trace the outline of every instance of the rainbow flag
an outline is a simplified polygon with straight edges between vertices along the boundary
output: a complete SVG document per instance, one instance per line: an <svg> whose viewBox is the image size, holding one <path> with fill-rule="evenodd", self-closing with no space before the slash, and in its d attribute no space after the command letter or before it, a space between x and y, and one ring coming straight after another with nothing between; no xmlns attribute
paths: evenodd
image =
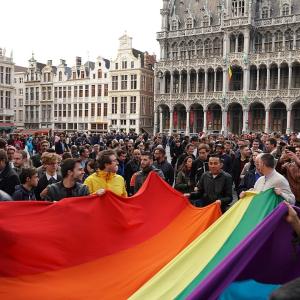
<svg viewBox="0 0 300 300"><path fill-rule="evenodd" d="M166 265L221 216L220 204L215 203L201 210L191 206L185 197L173 189L153 172L149 177L138 194L130 198L122 198L108 192L102 197L94 196L66 199L56 203L36 202L0 202L0 300L35 300L76 299L85 300L108 299L127 299Z"/></svg>
<svg viewBox="0 0 300 300"><path fill-rule="evenodd" d="M199 299L208 300L217 299L228 285L236 280L251 279L269 283L283 283L300 275L300 263L296 264L291 242L291 228L285 221L286 208L284 204L278 205L282 200L271 189L257 195L248 191L247 196L236 204L207 230L195 240L175 258L134 294L132 295L131 300L142 299ZM280 234L276 236L279 230Z"/></svg>
<svg viewBox="0 0 300 300"><path fill-rule="evenodd" d="M30 202L12 202L0 204L0 239L1 243L0 266L0 298L7 300L42 300L70 299L74 300L117 299L196 299L210 300L218 299L227 287L254 281L276 285L284 283L300 275L300 249L294 247L292 230L285 220L286 206L279 203L283 200L271 190L258 194L250 192L221 217L220 206L216 203L200 209L191 206L186 199L153 173L149 177L138 194L131 198L121 198L109 192L100 198L96 196L68 199L56 203Z"/></svg>

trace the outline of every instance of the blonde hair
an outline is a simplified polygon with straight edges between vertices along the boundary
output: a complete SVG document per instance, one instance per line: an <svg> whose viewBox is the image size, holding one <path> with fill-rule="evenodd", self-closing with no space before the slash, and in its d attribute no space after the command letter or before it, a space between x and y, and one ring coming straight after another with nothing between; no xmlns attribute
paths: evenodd
<svg viewBox="0 0 300 300"><path fill-rule="evenodd" d="M60 161L59 157L56 153L52 153L47 152L43 153L41 158L42 162L42 164L49 165L49 164L58 163Z"/></svg>

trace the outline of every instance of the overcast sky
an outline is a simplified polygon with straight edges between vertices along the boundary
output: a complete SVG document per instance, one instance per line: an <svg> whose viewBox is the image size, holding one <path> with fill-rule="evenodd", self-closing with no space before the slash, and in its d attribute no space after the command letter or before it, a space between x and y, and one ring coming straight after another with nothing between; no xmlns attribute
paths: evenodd
<svg viewBox="0 0 300 300"><path fill-rule="evenodd" d="M49 1L41 0L9 0L1 2L1 20L2 28L0 36L0 47L6 48L6 56L13 50L14 61L18 65L27 66L33 50L36 60L45 63L49 59L53 59L53 64L57 65L60 58L66 59L69 66L75 65L75 56L81 56L85 62L88 57L93 61L99 55L112 60L116 55L119 43L118 39L126 31L133 39L133 47L142 51L155 52L159 58L159 47L155 37L160 28L161 21L160 16L161 0L80 0L53 0Z"/></svg>

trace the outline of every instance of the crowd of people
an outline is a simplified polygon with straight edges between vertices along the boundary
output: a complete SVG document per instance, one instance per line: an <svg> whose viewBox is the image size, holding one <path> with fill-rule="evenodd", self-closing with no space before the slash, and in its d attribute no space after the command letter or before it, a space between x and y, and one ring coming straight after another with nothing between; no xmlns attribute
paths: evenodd
<svg viewBox="0 0 300 300"><path fill-rule="evenodd" d="M147 133L141 134L77 134L69 135L62 133L51 137L45 136L24 137L18 134L0 139L0 187L2 200L37 200L58 201L66 197L83 196L96 193L100 195L109 190L120 196L132 196L140 189L150 172L155 172L171 186L185 195L194 206L203 207L217 200L221 202L223 213L229 208L233 201L244 197L246 191L253 189L259 192L272 188L289 203L300 206L300 138L294 133L289 135L252 133L239 136L234 135L206 134L202 133L193 137L178 135L169 137L161 133L151 138Z"/></svg>

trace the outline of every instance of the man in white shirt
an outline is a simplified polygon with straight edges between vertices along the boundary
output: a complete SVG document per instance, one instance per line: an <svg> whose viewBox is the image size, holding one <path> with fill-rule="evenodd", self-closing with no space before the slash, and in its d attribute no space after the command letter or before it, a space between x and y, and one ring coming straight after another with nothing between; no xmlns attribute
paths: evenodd
<svg viewBox="0 0 300 300"><path fill-rule="evenodd" d="M272 154L267 153L263 153L258 155L256 159L256 166L259 173L263 175L256 182L254 186L254 190L258 192L262 192L267 190L273 188L276 194L283 197L285 200L291 204L295 204L295 197L291 190L290 186L286 178L280 174L275 170L276 161ZM245 194L243 191L240 196L241 199Z"/></svg>

